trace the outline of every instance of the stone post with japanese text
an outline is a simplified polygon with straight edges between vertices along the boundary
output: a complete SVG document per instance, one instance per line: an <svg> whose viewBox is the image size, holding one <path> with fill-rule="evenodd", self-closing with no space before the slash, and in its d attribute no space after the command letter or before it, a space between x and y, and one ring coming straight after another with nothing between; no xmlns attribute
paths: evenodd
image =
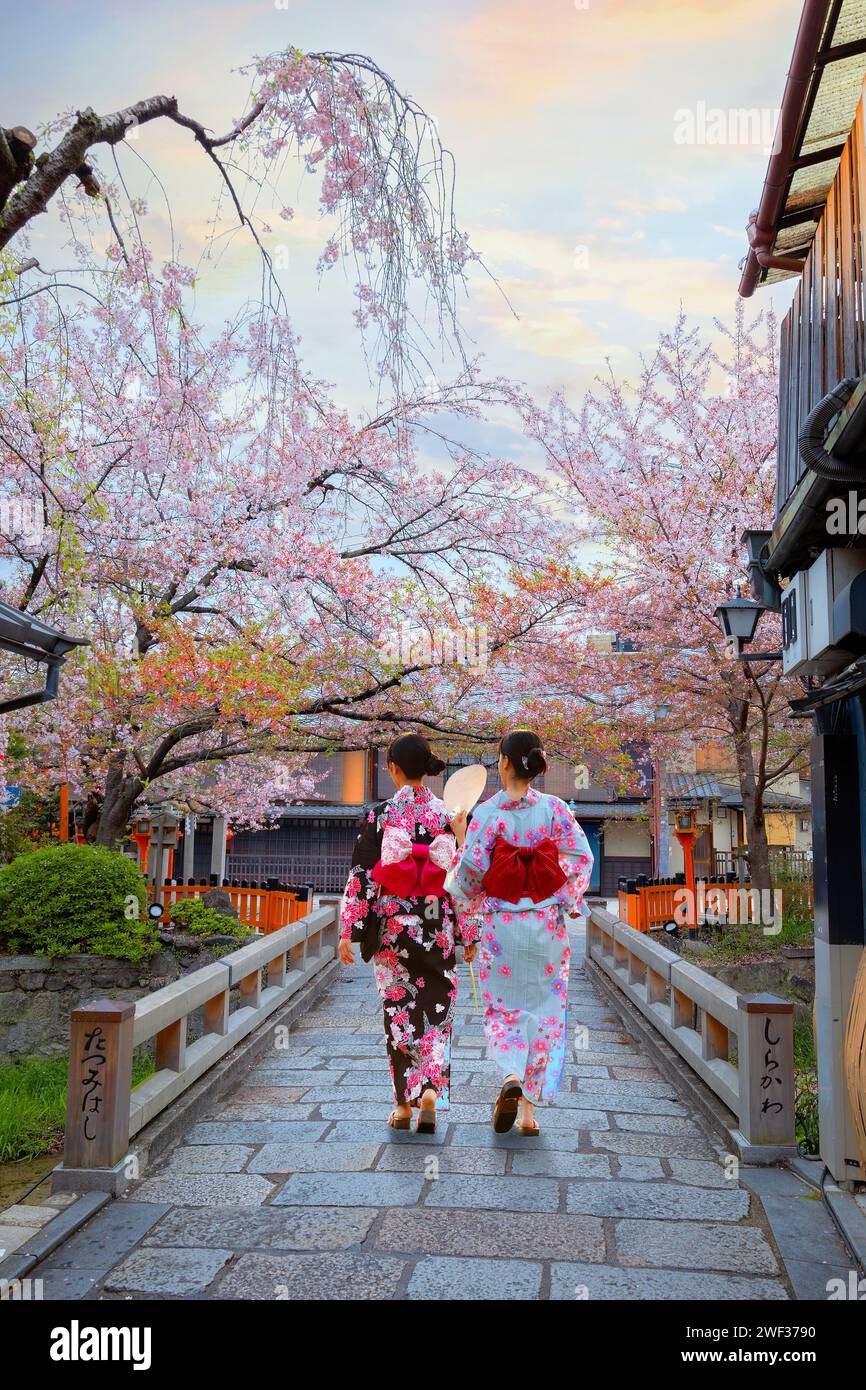
<svg viewBox="0 0 866 1390"><path fill-rule="evenodd" d="M740 1131L751 1146L776 1145L786 1147L796 1144L793 1038L793 1002L764 993L739 997L740 1024L738 1042L738 1060L740 1100Z"/></svg>
<svg viewBox="0 0 866 1390"><path fill-rule="evenodd" d="M53 1190L91 1190L122 1191L127 1181L123 1170L128 1151L133 1042L134 1002L100 1000L72 1011L63 1166L54 1171Z"/></svg>

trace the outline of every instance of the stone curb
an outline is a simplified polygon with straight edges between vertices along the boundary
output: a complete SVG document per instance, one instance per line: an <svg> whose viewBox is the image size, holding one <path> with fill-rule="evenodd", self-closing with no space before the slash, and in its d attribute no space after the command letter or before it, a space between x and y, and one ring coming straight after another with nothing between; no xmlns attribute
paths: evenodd
<svg viewBox="0 0 866 1390"><path fill-rule="evenodd" d="M861 1272L866 1272L866 1216L850 1193L840 1188L831 1180L826 1185L823 1192L837 1220L850 1251L861 1268ZM825 1169L822 1161L799 1158L789 1166L799 1177L817 1192L822 1192L821 1181Z"/></svg>
<svg viewBox="0 0 866 1390"><path fill-rule="evenodd" d="M16 1250L0 1262L0 1280L10 1282L22 1279L32 1271L34 1267L83 1226L91 1217L111 1200L109 1194L104 1192L92 1192L81 1196L38 1229L26 1245Z"/></svg>

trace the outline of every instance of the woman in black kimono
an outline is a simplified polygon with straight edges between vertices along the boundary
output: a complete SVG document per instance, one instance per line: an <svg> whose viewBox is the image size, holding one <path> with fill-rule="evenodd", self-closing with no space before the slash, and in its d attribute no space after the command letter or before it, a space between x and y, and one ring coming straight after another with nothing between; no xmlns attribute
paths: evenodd
<svg viewBox="0 0 866 1390"><path fill-rule="evenodd" d="M443 883L457 849L445 805L422 784L424 775L437 775L445 766L420 734L404 734L393 741L388 750L388 771L397 789L392 798L373 807L362 819L341 911L340 957L344 964L354 964L353 942L361 945L363 958L373 958L377 988L383 1004L385 1033L396 1105L387 1122L396 1129L409 1130L413 1108L418 1108L417 1133L434 1133L436 1108L447 1108L449 1101L451 1033L456 996L456 943L462 939L465 961L474 958L475 925L466 924L461 938L454 909Z"/></svg>

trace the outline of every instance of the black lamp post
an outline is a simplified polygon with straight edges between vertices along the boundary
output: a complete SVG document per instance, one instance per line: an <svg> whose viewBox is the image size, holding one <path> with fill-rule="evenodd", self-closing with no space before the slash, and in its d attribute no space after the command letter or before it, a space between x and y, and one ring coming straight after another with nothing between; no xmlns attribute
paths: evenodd
<svg viewBox="0 0 866 1390"><path fill-rule="evenodd" d="M766 610L764 605L753 600L743 599L738 585L735 598L717 606L715 610L715 615L728 642L733 644L736 659L744 661L758 661L781 660L782 652L745 653L742 650L743 646L749 645L753 639L760 616Z"/></svg>
<svg viewBox="0 0 866 1390"><path fill-rule="evenodd" d="M48 701L56 696L60 670L67 653L76 646L89 645L88 639L73 637L0 601L0 649L33 660L46 663L47 669L44 689L0 700L0 714Z"/></svg>

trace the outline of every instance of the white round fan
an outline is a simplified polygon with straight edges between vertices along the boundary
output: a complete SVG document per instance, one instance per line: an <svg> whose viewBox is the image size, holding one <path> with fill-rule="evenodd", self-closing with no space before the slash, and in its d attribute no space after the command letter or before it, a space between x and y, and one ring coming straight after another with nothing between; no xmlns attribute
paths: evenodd
<svg viewBox="0 0 866 1390"><path fill-rule="evenodd" d="M477 764L460 768L448 778L442 793L442 800L451 815L472 811L486 787L487 771L483 765Z"/></svg>

